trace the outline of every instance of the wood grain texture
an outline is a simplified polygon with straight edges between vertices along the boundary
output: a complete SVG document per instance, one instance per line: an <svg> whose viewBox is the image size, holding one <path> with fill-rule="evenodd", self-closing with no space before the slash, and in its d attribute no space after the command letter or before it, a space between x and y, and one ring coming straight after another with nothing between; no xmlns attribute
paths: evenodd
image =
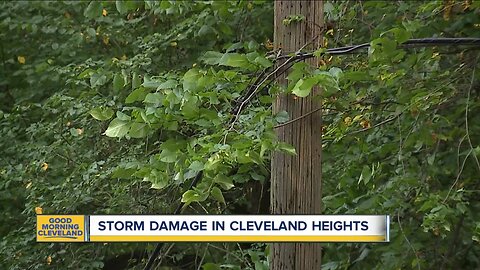
<svg viewBox="0 0 480 270"><path fill-rule="evenodd" d="M317 112L276 130L278 139L294 146L297 152L296 157L281 153L275 153L272 160L271 209L273 214L321 214L321 202L321 131L322 127L321 110ZM314 50L319 47L323 23L323 1L275 1L275 33L274 39L275 49L282 49L283 53L295 52L307 44L306 50ZM317 243L274 243L272 247L272 256L271 269L278 270L300 269L304 270L321 269L321 245ZM308 113L322 105L318 96L320 89L313 90L311 95L305 98L298 98L291 94L279 96L274 103L274 113L286 110L292 119ZM281 22L290 15L305 15L305 20L301 22L294 22L289 25L285 25ZM279 78L279 83L286 85L286 75ZM318 65L315 59L309 59L308 63L314 66Z"/></svg>

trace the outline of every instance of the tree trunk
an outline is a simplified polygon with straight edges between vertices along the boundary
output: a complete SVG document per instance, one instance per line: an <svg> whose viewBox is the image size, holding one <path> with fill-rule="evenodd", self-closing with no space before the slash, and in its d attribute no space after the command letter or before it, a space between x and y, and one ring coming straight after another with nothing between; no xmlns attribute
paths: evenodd
<svg viewBox="0 0 480 270"><path fill-rule="evenodd" d="M292 156L278 152L274 154L272 162L271 205L273 214L321 214L321 132L322 128L321 115L321 110L318 111L310 115L276 130L278 139L294 146L297 152L297 156ZM275 1L275 24L274 43L276 49L281 49L283 54L295 52L307 44L304 50L314 50L319 47L323 23L323 1ZM271 252L272 256L271 269L276 270L300 269L304 270L321 269L321 246L317 243L273 243ZM292 120L321 107L321 102L318 96L320 89L313 89L312 93L307 98L297 98L292 94L279 96L274 103L274 113L287 110ZM294 21L286 26L282 21L290 16L303 15L304 19L300 21ZM286 85L286 75L279 77L279 83ZM317 66L317 60L309 60L309 64Z"/></svg>

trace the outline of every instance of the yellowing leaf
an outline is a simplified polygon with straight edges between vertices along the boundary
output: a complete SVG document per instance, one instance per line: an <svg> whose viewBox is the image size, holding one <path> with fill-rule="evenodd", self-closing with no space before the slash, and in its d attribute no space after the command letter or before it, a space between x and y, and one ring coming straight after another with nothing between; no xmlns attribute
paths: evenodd
<svg viewBox="0 0 480 270"><path fill-rule="evenodd" d="M334 35L334 30L333 29L329 29L326 33L328 36L328 34L332 36Z"/></svg>
<svg viewBox="0 0 480 270"><path fill-rule="evenodd" d="M357 115L353 118L353 122L359 121L363 116L361 115Z"/></svg>
<svg viewBox="0 0 480 270"><path fill-rule="evenodd" d="M109 45L109 37L107 36L103 36L103 42L105 45Z"/></svg>
<svg viewBox="0 0 480 270"><path fill-rule="evenodd" d="M18 56L17 59L20 64L25 64L26 60L24 56Z"/></svg>
<svg viewBox="0 0 480 270"><path fill-rule="evenodd" d="M463 7L463 9L461 10L465 11L470 8L471 4L471 1L469 0L465 0L462 5Z"/></svg>
<svg viewBox="0 0 480 270"><path fill-rule="evenodd" d="M48 256L46 260L46 261L49 266L52 262L52 257L50 256Z"/></svg>
<svg viewBox="0 0 480 270"><path fill-rule="evenodd" d="M170 45L170 46L175 47L178 45L177 42L173 41L175 42L171 42Z"/></svg>
<svg viewBox="0 0 480 270"><path fill-rule="evenodd" d="M43 214L43 209L40 207L35 207L35 212L38 216L39 215Z"/></svg>
<svg viewBox="0 0 480 270"><path fill-rule="evenodd" d="M84 129L82 128L77 128L76 131L78 135L82 135L84 131Z"/></svg>
<svg viewBox="0 0 480 270"><path fill-rule="evenodd" d="M32 186L32 182L28 182L26 186L26 189L28 189Z"/></svg>
<svg viewBox="0 0 480 270"><path fill-rule="evenodd" d="M452 8L455 3L455 1L453 0L446 0L448 1L444 1L444 10L443 17L445 21L448 21L450 19L451 15Z"/></svg>
<svg viewBox="0 0 480 270"><path fill-rule="evenodd" d="M268 50L273 50L274 46L272 42L268 39L265 43L265 48Z"/></svg>
<svg viewBox="0 0 480 270"><path fill-rule="evenodd" d="M325 48L328 46L328 40L325 36L322 41L322 47Z"/></svg>
<svg viewBox="0 0 480 270"><path fill-rule="evenodd" d="M43 164L42 162L41 168L44 172L45 171L47 170L49 166L48 163L44 162Z"/></svg>
<svg viewBox="0 0 480 270"><path fill-rule="evenodd" d="M360 124L364 129L369 128L371 127L371 123L367 120L362 120L360 123Z"/></svg>
<svg viewBox="0 0 480 270"><path fill-rule="evenodd" d="M344 123L348 126L351 125L352 121L352 118L351 117L347 117L344 119Z"/></svg>
<svg viewBox="0 0 480 270"><path fill-rule="evenodd" d="M102 11L102 15L105 16L107 16L108 13L107 12L104 8Z"/></svg>

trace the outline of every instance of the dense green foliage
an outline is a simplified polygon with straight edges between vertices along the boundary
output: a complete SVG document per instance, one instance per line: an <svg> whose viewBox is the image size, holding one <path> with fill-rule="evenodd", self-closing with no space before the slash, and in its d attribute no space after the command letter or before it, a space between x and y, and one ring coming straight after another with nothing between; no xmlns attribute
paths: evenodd
<svg viewBox="0 0 480 270"><path fill-rule="evenodd" d="M258 73L274 64L266 57L273 34L273 3L269 1L153 1L37 2L1 2L0 7L0 208L3 214L0 226L0 269L123 269L141 269L154 245L137 244L36 244L35 239L35 213L102 214L171 213L182 199L185 213L268 213L269 162L272 150L295 154L291 147L275 139L274 127L289 120L287 111L272 116L271 104L276 95L293 94L302 99L316 83L323 87L324 125L323 144L324 212L330 214L391 214L391 244L325 244L324 269L419 269L444 268L472 269L480 267L480 162L480 76L478 51L461 46L414 48L399 48L400 44L411 38L438 37L480 37L480 2L465 1L325 2L325 16L328 27L322 42L329 48L368 42L372 45L368 52L334 57L325 54L318 69L298 63L290 70L288 87L275 85L256 96L232 125L232 108ZM262 244L213 243L209 244L174 244L161 264L169 269L268 269L268 245ZM205 176L196 188L187 191L188 184L201 169ZM296 24L297 14L292 14L289 23Z"/></svg>

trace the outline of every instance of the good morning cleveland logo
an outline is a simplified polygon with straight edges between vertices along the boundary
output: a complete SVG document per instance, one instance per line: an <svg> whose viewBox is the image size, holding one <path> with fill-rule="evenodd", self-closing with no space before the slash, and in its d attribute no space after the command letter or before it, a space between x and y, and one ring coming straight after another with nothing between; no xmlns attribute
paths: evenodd
<svg viewBox="0 0 480 270"><path fill-rule="evenodd" d="M70 215L66 216L58 215L53 216L51 215L38 215L37 218L37 241L42 242L42 241L49 242L55 241L62 242L83 242L85 239L85 216L81 215Z"/></svg>

